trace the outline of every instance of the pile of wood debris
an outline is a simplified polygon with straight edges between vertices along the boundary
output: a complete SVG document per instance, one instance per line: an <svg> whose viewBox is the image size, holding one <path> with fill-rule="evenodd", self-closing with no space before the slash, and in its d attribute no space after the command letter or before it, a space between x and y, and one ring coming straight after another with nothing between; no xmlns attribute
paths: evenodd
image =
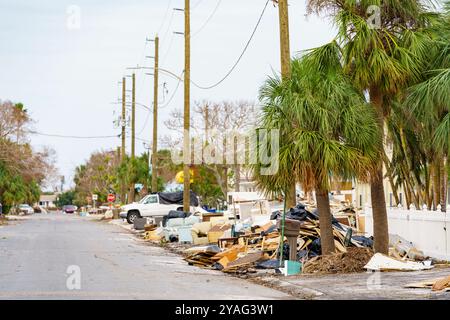
<svg viewBox="0 0 450 320"><path fill-rule="evenodd" d="M272 241L269 245L264 245L264 236L260 243L250 244L247 240L246 244L237 244L223 250L222 250L216 245L212 245L199 247L195 247L185 250L185 260L191 265L211 269L220 270L227 273L242 273L254 268L256 263L260 261L268 260L273 257L278 248L278 245L274 246Z"/></svg>
<svg viewBox="0 0 450 320"><path fill-rule="evenodd" d="M185 252L185 259L190 265L230 272L237 273L254 268L259 262L278 259L279 255L281 235L271 222L263 226L253 228L238 237L218 240L219 246L215 245L189 248ZM364 266L372 255L371 250L371 239L353 236L348 227L344 226L337 221L333 221L333 232L335 239L335 245L338 253L332 258L340 263L335 271L330 269L334 263L328 258L313 258L321 255L320 238L320 228L318 216L306 211L306 216L302 216L302 222L297 243L298 260L304 262L312 259L311 270L334 272L353 272L362 271ZM284 260L288 259L289 249L285 237L283 251Z"/></svg>
<svg viewBox="0 0 450 320"><path fill-rule="evenodd" d="M443 278L437 279L428 280L416 283L409 284L404 287L408 288L429 288L433 290L431 291L450 291L450 276L448 276Z"/></svg>
<svg viewBox="0 0 450 320"><path fill-rule="evenodd" d="M365 271L364 267L369 261L373 255L372 249L368 248L358 248L355 247L351 248L347 248L346 252L332 254L325 256L320 256L313 258L306 262L303 268L303 273L312 274L346 273L363 272Z"/></svg>

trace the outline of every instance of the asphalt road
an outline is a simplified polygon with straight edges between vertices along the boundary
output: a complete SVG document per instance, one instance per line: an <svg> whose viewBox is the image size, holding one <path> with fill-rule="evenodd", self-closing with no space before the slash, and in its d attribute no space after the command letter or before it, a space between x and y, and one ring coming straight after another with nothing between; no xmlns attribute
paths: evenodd
<svg viewBox="0 0 450 320"><path fill-rule="evenodd" d="M93 221L82 217L58 214L36 214L26 219L0 228L0 299L199 299L287 299L292 298L282 292L261 286L214 271L188 266L179 256L169 253L163 249L146 245L118 226Z"/></svg>

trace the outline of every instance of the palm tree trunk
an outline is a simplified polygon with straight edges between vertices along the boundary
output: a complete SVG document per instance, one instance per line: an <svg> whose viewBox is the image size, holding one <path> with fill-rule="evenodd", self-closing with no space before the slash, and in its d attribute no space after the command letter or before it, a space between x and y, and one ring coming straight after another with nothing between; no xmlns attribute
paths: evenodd
<svg viewBox="0 0 450 320"><path fill-rule="evenodd" d="M432 204L431 185L431 167L428 163L425 167L425 173L424 171L425 179L425 191L424 189L425 195L425 199L426 205L428 210L431 210Z"/></svg>
<svg viewBox="0 0 450 320"><path fill-rule="evenodd" d="M130 203L133 203L135 200L135 192L134 183L130 185L129 193L129 197L128 198Z"/></svg>
<svg viewBox="0 0 450 320"><path fill-rule="evenodd" d="M296 206L297 205L296 196L296 187L295 183L291 183L293 184L290 184L289 189L286 195L286 204L287 208L292 208Z"/></svg>
<svg viewBox="0 0 450 320"><path fill-rule="evenodd" d="M440 200L440 194L439 196L440 186L439 171L440 167L439 163L435 160L432 165L432 179L433 199L433 208L432 206L433 211L437 211L437 205L439 204Z"/></svg>
<svg viewBox="0 0 450 320"><path fill-rule="evenodd" d="M371 180L371 198L373 214L374 248L374 252L379 253L388 254L389 250L389 244L388 221L383 180L383 170L382 161L380 161L379 165ZM378 117L378 121L383 143L385 139L384 128L383 100L383 96L379 89L375 86L370 88L370 98ZM383 148L382 144L381 148Z"/></svg>
<svg viewBox="0 0 450 320"><path fill-rule="evenodd" d="M441 171L441 185L440 196L441 210L442 212L446 212L447 207L447 203L448 183L447 160L447 159L448 158L444 157L441 162L441 168L440 173Z"/></svg>
<svg viewBox="0 0 450 320"><path fill-rule="evenodd" d="M327 190L323 190L320 188L316 188L316 195L317 207L319 215L320 231L320 239L321 245L322 255L327 255L335 252L335 248L333 232L332 225L332 217L330 208L329 195Z"/></svg>
<svg viewBox="0 0 450 320"><path fill-rule="evenodd" d="M234 188L236 192L240 192L240 165L238 164L236 165L235 166L235 188Z"/></svg>
<svg viewBox="0 0 450 320"><path fill-rule="evenodd" d="M388 158L385 152L383 152L383 161L385 166L387 170L387 174L391 188L393 193L395 204L397 207L400 202L399 196L398 193L398 189L395 185L394 180L392 173L392 169Z"/></svg>

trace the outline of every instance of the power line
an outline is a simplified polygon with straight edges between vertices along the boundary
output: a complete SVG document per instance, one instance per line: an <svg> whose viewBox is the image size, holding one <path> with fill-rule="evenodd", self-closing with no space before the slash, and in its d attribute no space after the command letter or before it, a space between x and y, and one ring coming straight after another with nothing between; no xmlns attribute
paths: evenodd
<svg viewBox="0 0 450 320"><path fill-rule="evenodd" d="M171 5L172 0L170 0L168 3L165 13L160 26L158 30L158 35L161 31L163 26L164 26L167 16L168 13Z"/></svg>
<svg viewBox="0 0 450 320"><path fill-rule="evenodd" d="M270 0L267 0L263 9L256 25L254 29L242 52L237 60L230 70L229 70L223 78L216 83L212 85L208 86L201 86L197 84L193 81L191 79L191 83L195 86L200 89L206 90L211 89L219 85L228 78L237 66L244 55L250 44L259 26L267 7Z"/></svg>
<svg viewBox="0 0 450 320"><path fill-rule="evenodd" d="M69 135L51 134L34 131L28 131L29 134L44 136L51 137L63 138L78 139L98 139L117 138L121 136L121 135L101 136L77 136Z"/></svg>
<svg viewBox="0 0 450 320"><path fill-rule="evenodd" d="M222 1L223 0L219 0L216 6L210 15L205 21L203 25L195 32L193 34L191 37L192 38L196 36L198 34L206 27L217 11Z"/></svg>
<svg viewBox="0 0 450 320"><path fill-rule="evenodd" d="M158 108L164 108L166 107L170 104L179 88L180 83L183 82L182 78L181 78L184 73L184 71L183 71L180 76L178 80L178 82L175 89L172 94L168 101L163 105Z"/></svg>
<svg viewBox="0 0 450 320"><path fill-rule="evenodd" d="M191 10L195 10L199 5L200 4L201 4L203 0L198 0L196 4L191 8Z"/></svg>

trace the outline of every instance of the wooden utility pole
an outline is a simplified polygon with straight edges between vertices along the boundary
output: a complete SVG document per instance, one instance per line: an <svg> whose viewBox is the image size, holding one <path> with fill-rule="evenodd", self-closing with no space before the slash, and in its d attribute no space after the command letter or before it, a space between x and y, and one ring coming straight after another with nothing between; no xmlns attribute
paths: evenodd
<svg viewBox="0 0 450 320"><path fill-rule="evenodd" d="M134 160L135 158L135 144L136 138L135 139L136 128L136 98L135 100L136 94L136 84L135 73L133 73L132 76L132 100L131 121L131 156L132 164L130 165L134 165L133 159ZM129 194L129 198L128 199L130 203L134 202L135 198L135 184L133 180L131 184L129 187L130 188L128 194Z"/></svg>
<svg viewBox="0 0 450 320"><path fill-rule="evenodd" d="M121 136L122 140L121 152L122 164L124 164L126 159L126 147L125 143L126 139L126 79L124 76L122 79L122 113L121 120L122 132ZM122 178L121 185L121 202L124 203L126 202L125 195L125 185L123 180Z"/></svg>
<svg viewBox="0 0 450 320"><path fill-rule="evenodd" d="M158 97L159 75L159 37L156 35L155 40L154 75L154 91L153 114L153 127L152 150L152 175L151 188L152 192L157 192L157 147L158 137L157 133L158 125L157 127L158 119Z"/></svg>
<svg viewBox="0 0 450 320"><path fill-rule="evenodd" d="M185 30L184 34L185 38L185 59L184 82L184 146L183 150L184 162L184 180L183 203L183 209L186 213L190 211L190 159L190 95L190 0L185 0L185 6L184 10L185 18Z"/></svg>
<svg viewBox="0 0 450 320"><path fill-rule="evenodd" d="M291 75L291 65L290 44L289 27L288 4L288 0L278 0L279 14L280 38L281 63L281 69L282 77L283 81L289 79Z"/></svg>
<svg viewBox="0 0 450 320"><path fill-rule="evenodd" d="M290 46L289 25L288 0L278 0L279 16L280 42L281 71L283 81L289 80L291 76L291 61ZM296 184L294 181L289 187L286 193L287 208L290 208L296 206Z"/></svg>
<svg viewBox="0 0 450 320"><path fill-rule="evenodd" d="M125 161L126 153L125 149L126 133L126 79L127 78L123 77L122 82L122 111L121 122L122 132L121 136L122 140L121 152L123 162Z"/></svg>
<svg viewBox="0 0 450 320"><path fill-rule="evenodd" d="M135 99L136 95L135 78L135 73L133 73L132 76L132 105L131 124L131 158L134 159L135 157L135 130L136 128L135 123L135 119L136 101Z"/></svg>

